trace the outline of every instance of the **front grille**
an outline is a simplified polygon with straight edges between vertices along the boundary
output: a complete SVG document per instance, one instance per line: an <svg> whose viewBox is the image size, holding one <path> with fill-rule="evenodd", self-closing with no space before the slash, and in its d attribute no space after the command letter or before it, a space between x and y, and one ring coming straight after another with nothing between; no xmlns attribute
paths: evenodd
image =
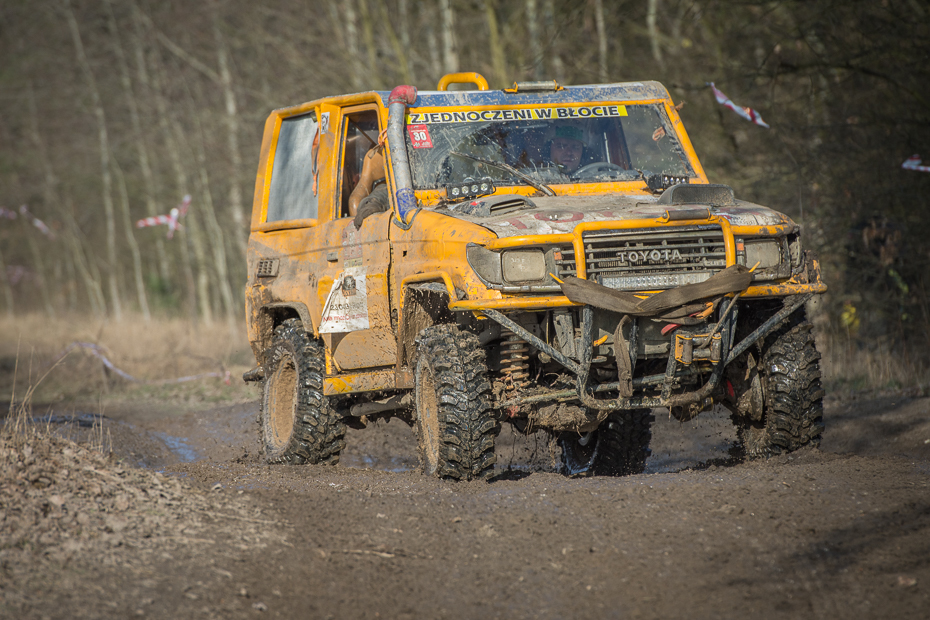
<svg viewBox="0 0 930 620"><path fill-rule="evenodd" d="M583 237L588 278L600 281L603 285L620 290L656 290L703 282L726 266L726 259L723 233L719 226L693 226L676 228L622 231L614 230L587 232ZM561 277L577 275L577 262L572 246L561 248L556 260Z"/></svg>

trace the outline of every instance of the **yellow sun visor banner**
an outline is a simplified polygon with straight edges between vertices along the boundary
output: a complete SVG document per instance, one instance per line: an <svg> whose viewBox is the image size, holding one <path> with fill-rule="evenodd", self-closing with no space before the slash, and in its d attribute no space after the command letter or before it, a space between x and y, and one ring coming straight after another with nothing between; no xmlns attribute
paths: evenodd
<svg viewBox="0 0 930 620"><path fill-rule="evenodd" d="M626 106L617 104L597 104L599 105L559 106L538 107L517 109L516 108L461 111L411 111L406 117L407 124L426 124L534 120L565 120L627 116Z"/></svg>

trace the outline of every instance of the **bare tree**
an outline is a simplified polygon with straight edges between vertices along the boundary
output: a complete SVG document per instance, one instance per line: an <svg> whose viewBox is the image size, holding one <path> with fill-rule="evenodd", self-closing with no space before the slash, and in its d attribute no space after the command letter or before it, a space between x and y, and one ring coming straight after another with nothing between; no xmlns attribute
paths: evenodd
<svg viewBox="0 0 930 620"><path fill-rule="evenodd" d="M451 73L459 71L459 61L454 34L455 32L455 17L451 0L439 0L441 16L442 48L443 68L444 72Z"/></svg>
<svg viewBox="0 0 930 620"><path fill-rule="evenodd" d="M551 66L551 71L555 79L561 82L565 82L565 67L557 46L552 44L549 50L549 54ZM544 21L548 35L554 40L556 37L558 29L556 25L554 0L544 0Z"/></svg>
<svg viewBox="0 0 930 620"><path fill-rule="evenodd" d="M11 318L15 315L14 298L12 289L8 275L7 267L2 254L2 250L0 250L0 284L2 286L7 315Z"/></svg>
<svg viewBox="0 0 930 620"><path fill-rule="evenodd" d="M496 7L496 0L484 0L485 19L487 23L490 49L494 76L494 81L500 86L505 85L507 80L507 73L505 59L505 55L499 31Z"/></svg>
<svg viewBox="0 0 930 620"><path fill-rule="evenodd" d="M120 76L130 115L140 166L148 173L143 175L151 178L151 172L148 168L147 152L142 134L137 102L133 92L130 74L119 33L119 25L116 19L111 0L107 0L107 13L114 52L120 72ZM142 271L141 253L134 235L128 191L122 170L114 156L112 164L118 175L118 187L124 223L124 233L133 258L133 272L138 302L145 321L149 321L151 318Z"/></svg>
<svg viewBox="0 0 930 620"><path fill-rule="evenodd" d="M248 229L244 211L243 200L240 183L240 175L242 168L242 161L239 143L240 122L236 96L230 68L228 47L220 25L217 5L214 3L212 24L219 71L219 82L223 91L226 115L225 116L230 159L229 184L229 207L234 225L233 239L235 248L244 256Z"/></svg>
<svg viewBox="0 0 930 620"><path fill-rule="evenodd" d="M97 123L101 166L102 188L102 198L106 221L107 277L109 290L114 317L118 320L122 320L122 311L118 280L118 267L119 263L117 255L114 207L112 193L112 177L110 169L110 148L105 113L95 79L85 52L79 28L69 0L63 0L63 7L71 33L77 59L85 78L92 100L92 105Z"/></svg>
<svg viewBox="0 0 930 620"><path fill-rule="evenodd" d="M539 18L538 5L537 0L526 0L525 7L528 39L529 53L530 75L533 80L541 80L543 71L541 37Z"/></svg>
<svg viewBox="0 0 930 620"><path fill-rule="evenodd" d="M608 65L608 45L605 22L603 4L603 0L594 0L595 15L595 19L598 42L598 77L601 82L609 82Z"/></svg>
<svg viewBox="0 0 930 620"><path fill-rule="evenodd" d="M648 0L647 13L647 29L650 40L651 49L653 57L660 67L664 66L657 25L658 0Z"/></svg>

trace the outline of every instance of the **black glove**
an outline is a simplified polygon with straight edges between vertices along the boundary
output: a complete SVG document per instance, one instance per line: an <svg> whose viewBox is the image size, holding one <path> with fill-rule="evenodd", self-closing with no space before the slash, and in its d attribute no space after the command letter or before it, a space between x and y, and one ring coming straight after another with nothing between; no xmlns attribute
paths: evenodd
<svg viewBox="0 0 930 620"><path fill-rule="evenodd" d="M371 215L387 211L390 209L389 194L386 184L381 184L360 202L357 212L354 218L354 224L356 228L360 230L364 219Z"/></svg>

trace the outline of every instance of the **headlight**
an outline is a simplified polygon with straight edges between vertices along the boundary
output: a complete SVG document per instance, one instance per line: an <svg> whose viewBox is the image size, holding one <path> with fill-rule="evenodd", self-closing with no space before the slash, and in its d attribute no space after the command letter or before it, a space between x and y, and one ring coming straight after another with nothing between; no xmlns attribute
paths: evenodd
<svg viewBox="0 0 930 620"><path fill-rule="evenodd" d="M542 250L535 249L531 250L512 250L502 253L502 274L505 281L516 284L541 281L546 277L547 271L545 257Z"/></svg>
<svg viewBox="0 0 930 620"><path fill-rule="evenodd" d="M746 265L751 268L759 262L757 269L767 269L778 265L781 261L781 244L776 240L769 240L771 241L746 242L745 246L746 260Z"/></svg>
<svg viewBox="0 0 930 620"><path fill-rule="evenodd" d="M753 274L753 281L770 281L790 277L791 273L791 263L789 256L787 238L752 239L745 240L744 251L745 265L750 268L755 267Z"/></svg>

